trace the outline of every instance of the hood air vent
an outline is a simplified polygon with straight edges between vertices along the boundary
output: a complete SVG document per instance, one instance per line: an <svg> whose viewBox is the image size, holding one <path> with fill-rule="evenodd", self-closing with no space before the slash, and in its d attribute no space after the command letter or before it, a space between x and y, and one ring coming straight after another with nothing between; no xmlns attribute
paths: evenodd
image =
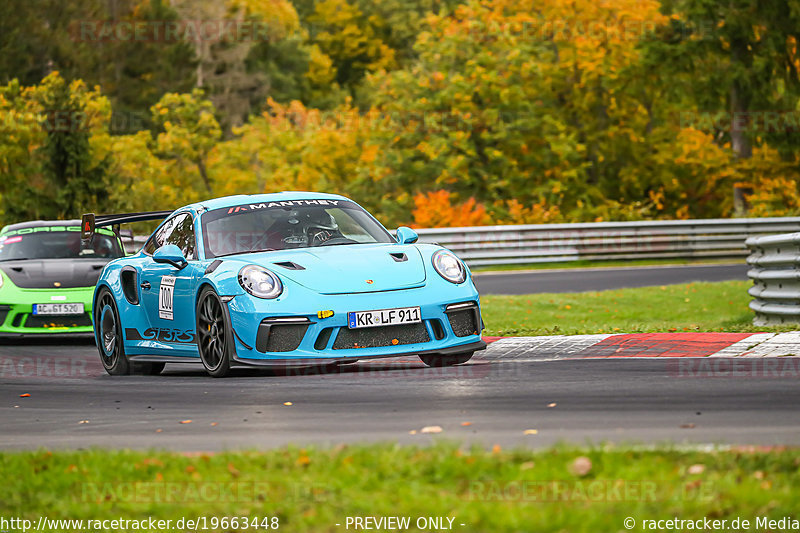
<svg viewBox="0 0 800 533"><path fill-rule="evenodd" d="M397 262L404 262L408 260L408 258L406 254L401 252L402 253L390 253L389 255Z"/></svg>
<svg viewBox="0 0 800 533"><path fill-rule="evenodd" d="M298 264L291 261L286 261L282 262L277 262L273 264L280 266L289 270L304 270L306 269L302 266Z"/></svg>

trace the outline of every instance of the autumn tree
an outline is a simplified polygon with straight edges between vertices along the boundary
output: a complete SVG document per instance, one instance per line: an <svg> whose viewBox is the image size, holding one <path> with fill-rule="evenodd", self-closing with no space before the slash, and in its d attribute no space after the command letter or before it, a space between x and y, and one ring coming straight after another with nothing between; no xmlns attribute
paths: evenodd
<svg viewBox="0 0 800 533"><path fill-rule="evenodd" d="M214 191L207 167L207 157L221 137L221 129L215 117L213 104L205 98L202 90L196 89L190 94L166 94L152 109L154 121L164 130L155 138L154 153L163 159L174 161L175 175L187 175L186 164L195 168L200 185L208 196L212 196Z"/></svg>
<svg viewBox="0 0 800 533"><path fill-rule="evenodd" d="M730 197L735 187L754 193L750 203L760 204L754 213L786 213L786 207L795 203L789 198L798 196L798 182L784 172L782 178L771 178L769 168L797 168L797 131L795 115L800 94L800 59L797 46L800 23L800 3L795 0L735 0L720 3L708 0L667 0L661 8L671 19L658 29L658 38L646 43L643 67L657 72L662 84L668 86L670 100L680 104L682 126L704 131L708 141L733 154L730 164L731 179L725 184L725 194ZM785 197L784 207L780 208L775 204L777 197ZM775 194L784 188L784 194Z"/></svg>
<svg viewBox="0 0 800 533"><path fill-rule="evenodd" d="M105 211L109 206L109 191L113 186L110 154L104 150L99 141L105 134L111 111L109 100L79 81L67 82L56 72L47 77L37 87L22 87L16 80L0 89L0 120L5 130L0 142L0 192L4 217L8 221L36 218L75 218L87 211Z"/></svg>
<svg viewBox="0 0 800 533"><path fill-rule="evenodd" d="M379 22L374 18L366 17L356 5L344 0L323 0L316 3L313 11L307 18L308 29L312 43L324 54L331 59L335 82L341 87L346 89L352 98L356 96L356 90L366 73L392 68L395 64L394 51L381 40L376 33L376 26Z"/></svg>

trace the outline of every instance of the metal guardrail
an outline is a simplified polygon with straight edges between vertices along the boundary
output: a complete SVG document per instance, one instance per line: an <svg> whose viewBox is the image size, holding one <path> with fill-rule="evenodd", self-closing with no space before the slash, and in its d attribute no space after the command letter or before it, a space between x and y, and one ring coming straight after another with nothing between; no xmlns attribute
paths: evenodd
<svg viewBox="0 0 800 533"><path fill-rule="evenodd" d="M790 323L800 323L800 233L786 234L747 238L746 243L751 252L747 259L749 267L748 276L755 283L747 292L754 298L748 305L755 312L754 325L768 325Z"/></svg>
<svg viewBox="0 0 800 533"><path fill-rule="evenodd" d="M564 262L582 260L687 259L743 259L748 253L745 241L748 237L796 231L800 229L800 217L757 218L657 221L488 226L449 228L419 229L420 242L437 243L454 251L472 267L484 266ZM123 240L129 252L137 251L142 247L147 237L138 235L132 240Z"/></svg>
<svg viewBox="0 0 800 533"><path fill-rule="evenodd" d="M417 230L421 241L437 243L454 251L472 267L481 266L564 262L581 260L692 259L744 258L748 253L745 241L748 237L800 230L800 217L783 217L779 218L757 218L589 223L496 226L426 229Z"/></svg>

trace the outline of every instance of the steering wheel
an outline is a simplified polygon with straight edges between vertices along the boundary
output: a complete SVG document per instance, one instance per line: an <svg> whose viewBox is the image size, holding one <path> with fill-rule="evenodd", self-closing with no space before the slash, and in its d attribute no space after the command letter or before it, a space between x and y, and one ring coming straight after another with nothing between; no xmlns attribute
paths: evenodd
<svg viewBox="0 0 800 533"><path fill-rule="evenodd" d="M319 246L341 245L350 244L356 244L359 242L352 239L344 237L335 237L325 241L318 245Z"/></svg>

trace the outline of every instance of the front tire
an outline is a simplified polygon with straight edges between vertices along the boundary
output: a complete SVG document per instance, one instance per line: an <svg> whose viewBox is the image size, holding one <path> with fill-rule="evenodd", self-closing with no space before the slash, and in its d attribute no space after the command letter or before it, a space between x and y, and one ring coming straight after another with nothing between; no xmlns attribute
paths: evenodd
<svg viewBox="0 0 800 533"><path fill-rule="evenodd" d="M429 367L446 367L466 363L472 358L474 352L469 352L465 353L452 355L441 355L435 354L419 355L420 358L425 365Z"/></svg>
<svg viewBox="0 0 800 533"><path fill-rule="evenodd" d="M213 377L224 377L229 373L231 357L234 349L234 341L231 327L228 322L227 315L224 310L222 301L213 289L209 287L204 287L199 295L196 311L196 319L197 343L201 361L207 373Z"/></svg>
<svg viewBox="0 0 800 533"><path fill-rule="evenodd" d="M103 287L99 292L96 304L94 309L96 329L96 340L102 364L108 375L127 375L131 373L131 365L125 353L121 325L116 303L112 293L108 288Z"/></svg>

